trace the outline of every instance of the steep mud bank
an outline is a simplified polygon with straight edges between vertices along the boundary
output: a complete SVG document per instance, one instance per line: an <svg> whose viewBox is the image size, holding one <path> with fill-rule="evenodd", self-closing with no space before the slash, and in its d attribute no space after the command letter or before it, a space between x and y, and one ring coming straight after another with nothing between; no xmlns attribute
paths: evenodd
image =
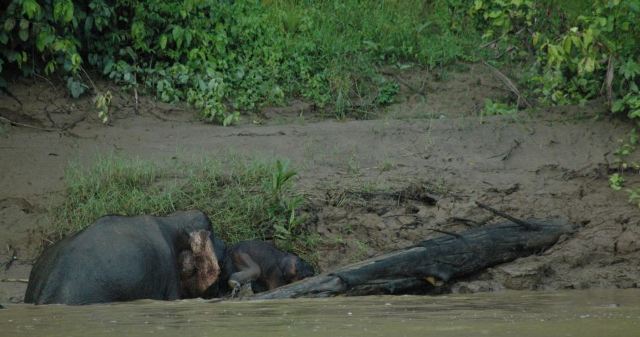
<svg viewBox="0 0 640 337"><path fill-rule="evenodd" d="M97 155L115 152L160 162L197 160L203 157L235 153L267 158L274 157L289 158L299 170L298 186L308 196L309 227L321 236L319 263L324 270L412 244L416 241L439 235L439 231L459 231L498 219L473 205L477 199L520 218L562 217L579 226L579 231L543 253L493 268L451 287L460 292L500 289L545 289L607 287L637 287L640 279L640 219L637 206L628 204L626 194L610 190L607 178L618 139L629 127L616 121L588 119L599 106L571 107L531 115L478 117L477 106L484 97L498 97L507 93L479 67L473 66L463 75L452 75L450 81L426 85L416 94L423 77L404 75L400 101L372 120L335 121L317 119L306 105L295 109L272 109L261 115L263 125L244 124L226 128L197 122L191 111L143 99L136 114L134 102L126 94L116 95L112 125L102 126L94 117L89 99L72 102L44 84L25 82L13 87L23 106L5 96L0 96L0 114L5 118L43 128L65 129L60 132L2 125L0 141L0 261L7 261L13 247L18 250L18 260L6 271L0 268L0 278L28 278L29 264L39 244L38 227L47 225L47 208L62 199L64 169L70 160L91 164ZM25 285L14 282L0 282L0 302L20 301Z"/></svg>

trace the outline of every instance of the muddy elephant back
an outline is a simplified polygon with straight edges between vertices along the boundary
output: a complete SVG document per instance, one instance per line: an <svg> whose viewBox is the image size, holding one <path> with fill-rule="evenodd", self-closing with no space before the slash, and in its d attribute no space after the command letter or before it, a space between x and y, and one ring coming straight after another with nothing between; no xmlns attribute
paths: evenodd
<svg viewBox="0 0 640 337"><path fill-rule="evenodd" d="M68 239L63 240L46 250L38 260L31 273L29 283L24 302L40 304L52 303L81 304L132 300L145 298L156 299L179 299L178 276L175 266L175 256L171 241L167 242L165 233L152 223L141 221L131 223L118 218L101 219L87 229Z"/></svg>
<svg viewBox="0 0 640 337"><path fill-rule="evenodd" d="M24 303L33 303L40 304L48 297L45 293L51 290L46 289L48 281L51 277L52 272L56 269L57 258L70 238L67 238L45 249L37 260L32 269L29 276L29 280L24 299Z"/></svg>

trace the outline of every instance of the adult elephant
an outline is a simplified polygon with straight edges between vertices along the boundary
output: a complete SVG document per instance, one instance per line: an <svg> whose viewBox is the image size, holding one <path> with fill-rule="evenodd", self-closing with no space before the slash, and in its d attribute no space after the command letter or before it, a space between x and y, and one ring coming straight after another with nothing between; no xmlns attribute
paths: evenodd
<svg viewBox="0 0 640 337"><path fill-rule="evenodd" d="M173 300L184 297L181 286L181 275L178 264L178 257L182 251L190 247L189 238L191 233L211 230L211 223L207 216L199 211L184 211L165 216L104 216L86 229L51 246L43 252L32 269L24 302L37 304L60 303L74 305L142 299ZM208 258L210 263L215 261L215 267L220 266L224 257L225 247L224 242L211 234L209 236L216 254ZM213 295L217 292L213 289L206 292ZM211 287L217 287L217 283Z"/></svg>

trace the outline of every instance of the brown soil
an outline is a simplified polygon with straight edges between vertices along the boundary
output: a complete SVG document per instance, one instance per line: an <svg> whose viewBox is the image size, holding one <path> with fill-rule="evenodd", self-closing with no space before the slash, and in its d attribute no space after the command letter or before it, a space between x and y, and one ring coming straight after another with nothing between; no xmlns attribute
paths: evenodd
<svg viewBox="0 0 640 337"><path fill-rule="evenodd" d="M640 286L640 223L637 205L628 204L626 193L612 191L608 185L608 174L619 139L630 127L617 121L592 119L602 106L598 101L584 107L567 107L509 117L477 117L485 98L508 97L508 93L484 66L472 65L440 82L424 72L395 74L403 86L398 102L372 120L335 121L318 118L310 105L298 102L287 108L272 108L236 127L222 127L201 123L188 108L165 105L146 98L140 100L137 114L131 95L116 91L113 104L114 120L106 127L97 120L89 99L70 100L61 89L44 82L23 81L12 86L13 93L23 102L22 107L5 95L0 96L0 117L46 129L66 129L63 133L0 124L0 262L8 261L12 247L18 250L18 258L9 269L0 269L0 278L27 278L38 244L37 228L48 225L47 209L63 197L63 172L70 159L89 165L97 155L114 152L161 162L175 158L185 161L232 152L267 158L274 156L291 159L300 172L298 186L308 194L309 208L315 216L310 226L323 238L318 257L323 270L396 249L439 234L432 230L461 231L483 222L498 220L473 205L477 199L520 218L564 217L581 228L544 253L501 265L453 285L455 291L468 292L501 289L542 289ZM21 300L26 284L17 282L0 282L0 302ZM634 183L638 178L627 176L627 182Z"/></svg>

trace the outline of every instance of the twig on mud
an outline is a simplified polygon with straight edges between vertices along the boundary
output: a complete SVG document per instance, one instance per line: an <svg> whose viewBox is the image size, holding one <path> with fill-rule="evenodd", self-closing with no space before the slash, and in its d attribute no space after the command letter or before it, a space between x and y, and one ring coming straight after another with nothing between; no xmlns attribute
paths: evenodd
<svg viewBox="0 0 640 337"><path fill-rule="evenodd" d="M415 93L419 95L423 96L426 94L423 92L424 86L423 84L421 89L419 89L414 87L406 81L398 76L397 75L393 75L394 78L399 82L404 85L408 88Z"/></svg>
<svg viewBox="0 0 640 337"><path fill-rule="evenodd" d="M45 110L45 115L47 119L51 124L54 128L56 128L58 127L56 122L55 122L51 116L51 115L47 108L45 106L44 112Z"/></svg>
<svg viewBox="0 0 640 337"><path fill-rule="evenodd" d="M85 67L80 66L80 71L81 69L85 76L88 80L93 88L95 93L98 94L99 92L99 91L96 86L87 72L84 68Z"/></svg>
<svg viewBox="0 0 640 337"><path fill-rule="evenodd" d="M602 85L601 92L606 90L607 102L610 108L612 107L613 101L613 92L612 85L614 77L614 60L612 56L610 56L608 60L607 71L606 73L605 80Z"/></svg>
<svg viewBox="0 0 640 337"><path fill-rule="evenodd" d="M521 93L513 82L505 75L496 68L485 61L482 61L484 65L491 69L495 76L502 81L505 86L514 94L517 96L517 102L519 106L521 101L525 106L530 108L532 106L528 101Z"/></svg>
<svg viewBox="0 0 640 337"><path fill-rule="evenodd" d="M12 98L19 103L20 106L24 105L23 104L9 89L3 86L0 86L0 90L10 97Z"/></svg>
<svg viewBox="0 0 640 337"><path fill-rule="evenodd" d="M489 211L497 215L513 222L523 227L527 230L538 230L539 226L536 225L523 220L519 219L497 210L490 207L477 201L476 200L475 204L479 207Z"/></svg>
<svg viewBox="0 0 640 337"><path fill-rule="evenodd" d="M501 53L496 56L495 55L495 59L499 59L505 54L510 52L516 48L514 46L510 46L502 51Z"/></svg>
<svg viewBox="0 0 640 337"><path fill-rule="evenodd" d="M88 114L84 113L80 118L65 126L61 129L61 131L65 131L69 130L73 128L79 123L85 120L88 116Z"/></svg>
<svg viewBox="0 0 640 337"><path fill-rule="evenodd" d="M135 98L134 107L134 112L137 114L139 114L139 99L138 95L137 88L134 87L133 89L134 91L134 100Z"/></svg>
<svg viewBox="0 0 640 337"><path fill-rule="evenodd" d="M478 85L483 86L485 86L484 87L496 90L498 90L511 93L511 90L507 89L500 85L495 85L487 84L484 82L483 82Z"/></svg>
<svg viewBox="0 0 640 337"><path fill-rule="evenodd" d="M479 49L483 49L494 44L507 35L505 34L504 34L500 36L479 46Z"/></svg>
<svg viewBox="0 0 640 337"><path fill-rule="evenodd" d="M460 239L464 238L459 234L448 231L432 228L427 228L428 230L444 234L452 236L459 239Z"/></svg>
<svg viewBox="0 0 640 337"><path fill-rule="evenodd" d="M497 42L507 36L515 36L520 34L525 28L522 28L516 32L512 34L503 34L495 39L485 43L479 46L480 49L483 49Z"/></svg>
<svg viewBox="0 0 640 337"><path fill-rule="evenodd" d="M501 160L504 161L508 159L511 155L514 150L518 148L521 144L517 139L514 139L514 143L510 148L509 150L504 153L499 154L489 157L489 159L498 158L496 157L501 157Z"/></svg>
<svg viewBox="0 0 640 337"><path fill-rule="evenodd" d="M479 221L475 221L475 220L457 217L453 217L449 219L449 222L458 223L460 223L469 227L480 227L485 225L489 220L489 219Z"/></svg>
<svg viewBox="0 0 640 337"><path fill-rule="evenodd" d="M193 121L187 120L183 120L168 118L155 111L163 111L168 114L174 112L182 112L187 111L186 109L178 106L172 106L165 108L163 104L162 107L159 107L157 102L151 102L151 106L150 109L145 109L144 112L149 114L161 120L166 121L177 122L190 123Z"/></svg>
<svg viewBox="0 0 640 337"><path fill-rule="evenodd" d="M48 132L59 132L63 131L62 129L54 128L44 128L31 125L17 122L15 122L4 117L0 117L0 121L3 121L13 126L22 127L38 130Z"/></svg>
<svg viewBox="0 0 640 337"><path fill-rule="evenodd" d="M9 269L18 258L17 257L17 251L16 249L11 247L12 246L8 246L7 249L7 250L11 252L10 255L10 260L5 263L4 268L5 271L9 270Z"/></svg>
<svg viewBox="0 0 640 337"><path fill-rule="evenodd" d="M188 123L191 121L184 121L175 119L167 118L154 111L153 109L146 109L148 110L147 112L157 118L163 121L174 122L181 122ZM183 111L183 109L172 109L169 111Z"/></svg>
<svg viewBox="0 0 640 337"><path fill-rule="evenodd" d="M426 82L422 82L421 87L420 89L416 88L413 86L396 74L392 72L384 70L380 72L385 75L390 76L392 77L403 85L405 86L413 92L419 95L424 96L425 96L424 89L424 83Z"/></svg>
<svg viewBox="0 0 640 337"><path fill-rule="evenodd" d="M53 83L52 81L47 78L37 73L34 73L34 76L39 78L47 82L51 87L55 89L56 87Z"/></svg>
<svg viewBox="0 0 640 337"><path fill-rule="evenodd" d="M435 205L438 200L438 196L427 192L421 193L415 193L413 194L405 191L391 192L386 192L380 191L376 192L356 191L348 191L347 194L355 195L365 199L365 200L375 198L373 197L379 196L397 200L398 202L402 202L408 200L420 201L428 205Z"/></svg>
<svg viewBox="0 0 640 337"><path fill-rule="evenodd" d="M6 282L23 283L27 283L30 281L27 279L22 279L10 278L7 278L0 280L2 282Z"/></svg>
<svg viewBox="0 0 640 337"><path fill-rule="evenodd" d="M69 128L69 126L64 126L64 123L61 127L52 119L51 113L55 113L57 114L64 113L69 115L79 110L77 108L74 104L66 104L60 105L55 103L53 99L44 100L39 98L36 98L41 102L47 104L44 110L47 118L50 122L54 128L58 128L62 130L65 130ZM53 107L54 109L50 111L49 107ZM86 116L87 114L85 111L84 115Z"/></svg>

